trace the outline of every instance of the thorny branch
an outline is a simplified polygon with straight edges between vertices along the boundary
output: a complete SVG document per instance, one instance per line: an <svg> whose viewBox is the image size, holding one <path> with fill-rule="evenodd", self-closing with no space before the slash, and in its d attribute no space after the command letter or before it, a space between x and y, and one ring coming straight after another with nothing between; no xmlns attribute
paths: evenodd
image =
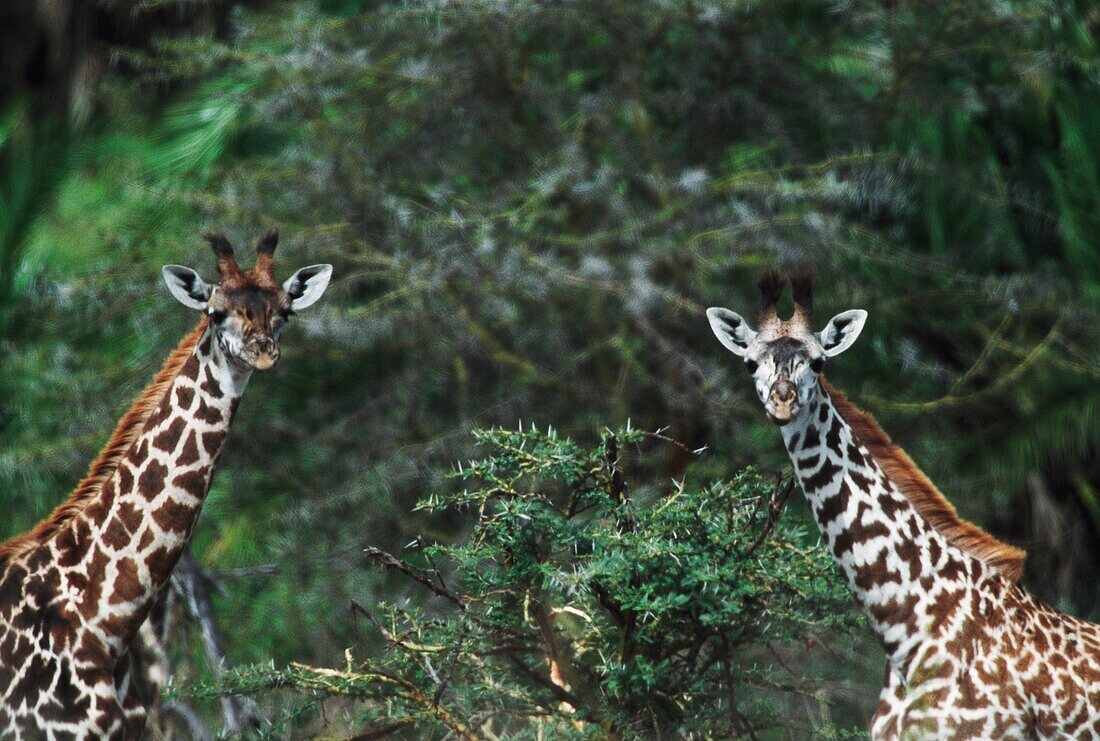
<svg viewBox="0 0 1100 741"><path fill-rule="evenodd" d="M358 696L365 694L358 686L366 684L382 684L396 687L396 695L422 706L426 713L436 718L450 728L455 735L467 741L477 741L480 737L463 721L441 706L435 703L411 682L402 678L379 672L365 673L315 667L295 662L291 664L292 673L283 680L287 684L309 689L316 689L335 694Z"/></svg>
<svg viewBox="0 0 1100 741"><path fill-rule="evenodd" d="M352 613L361 615L368 619L384 638L392 644L415 653L438 653L445 650L444 646L415 643L396 635L385 627L371 612L367 610L355 600L350 600L350 608Z"/></svg>
<svg viewBox="0 0 1100 741"><path fill-rule="evenodd" d="M762 528L757 537L747 550L745 556L751 556L766 539L774 529L785 505L796 484L793 478L784 485L783 480L778 481L770 499L767 514Z"/></svg>
<svg viewBox="0 0 1100 741"><path fill-rule="evenodd" d="M363 550L366 557L377 565L396 570L406 575L423 585L436 594L448 600L464 611L466 607L464 601L452 591L435 583L425 571L416 568L397 558L391 554L375 547L368 547Z"/></svg>
<svg viewBox="0 0 1100 741"><path fill-rule="evenodd" d="M516 669L552 693L561 702L567 703L574 708L585 707L578 697L545 675L531 667L518 656L509 652L506 656Z"/></svg>

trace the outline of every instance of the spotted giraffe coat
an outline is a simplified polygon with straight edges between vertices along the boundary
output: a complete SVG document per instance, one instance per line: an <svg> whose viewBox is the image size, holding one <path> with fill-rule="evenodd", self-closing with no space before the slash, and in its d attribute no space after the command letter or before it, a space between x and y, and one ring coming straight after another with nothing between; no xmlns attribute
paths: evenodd
<svg viewBox="0 0 1100 741"><path fill-rule="evenodd" d="M823 536L888 656L885 684L871 726L875 739L921 738L1024 739L1100 738L1100 627L1064 614L1038 602L1017 585L1024 555L959 518L952 507L874 421L821 379L807 412L781 428L786 447Z"/></svg>
<svg viewBox="0 0 1100 741"><path fill-rule="evenodd" d="M188 542L248 374L224 359L205 318L170 356L164 367L120 423L110 443L71 498L35 530L0 546L0 738L139 738L144 727L144 712L128 675L127 649Z"/></svg>

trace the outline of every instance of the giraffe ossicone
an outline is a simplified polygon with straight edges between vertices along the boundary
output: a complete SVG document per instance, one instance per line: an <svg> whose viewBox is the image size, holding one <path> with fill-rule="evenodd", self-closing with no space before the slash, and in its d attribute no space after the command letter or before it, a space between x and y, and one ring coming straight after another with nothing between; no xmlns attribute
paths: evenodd
<svg viewBox="0 0 1100 741"><path fill-rule="evenodd" d="M119 423L108 443L67 501L31 531L0 544L0 738L140 738L146 715L129 676L127 650L188 543L241 397L253 370L268 370L279 361L281 329L293 313L318 301L333 272L329 264L304 267L280 285L274 278L273 257L279 234L272 229L256 244L257 260L252 270L241 270L229 241L220 233L204 235L216 254L221 280L211 286L189 267L165 266L163 273L169 291L180 303L203 313L197 327L185 337Z"/></svg>
<svg viewBox="0 0 1100 741"><path fill-rule="evenodd" d="M1022 574L1025 554L959 517L950 503L872 418L829 385L822 374L826 362L855 343L868 314L858 309L837 314L820 333L811 330L813 277L805 275L791 279L796 310L789 320L779 320L775 308L787 281L773 271L760 278L760 316L756 329L734 312L717 307L706 310L711 327L721 344L743 360L768 415L777 425L821 533L888 656L886 678L870 728L875 739L924 738L1100 738L1100 627L1042 605L1016 583Z"/></svg>

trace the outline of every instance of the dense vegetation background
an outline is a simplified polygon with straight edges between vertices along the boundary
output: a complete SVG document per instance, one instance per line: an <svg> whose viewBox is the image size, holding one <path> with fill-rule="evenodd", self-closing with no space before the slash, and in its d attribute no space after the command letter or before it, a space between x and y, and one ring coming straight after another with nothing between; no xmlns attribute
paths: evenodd
<svg viewBox="0 0 1100 741"><path fill-rule="evenodd" d="M734 1L226 2L23 0L0 9L0 465L0 538L25 530L64 497L163 357L195 320L159 286L162 263L188 263L212 278L213 260L197 239L201 228L224 227L243 252L270 223L281 226L280 270L331 261L337 276L323 302L288 328L280 369L253 379L193 544L200 565L218 583L210 598L231 664L343 666L345 648L366 652L383 640L348 607L422 598L417 586L369 564L364 547L400 552L411 541L459 543L477 526L467 512L413 510L417 500L456 492L455 463L485 456L470 431L524 421L594 445L605 426L655 430L683 443L640 457L636 469L654 499L685 478L695 492L753 465L767 473L786 470L786 458L739 365L711 338L702 311L715 303L751 314L753 278L763 267L812 261L820 274L819 315L866 307L871 317L858 345L829 368L830 379L878 417L968 517L1030 552L1026 584L1043 598L1077 614L1100 618L1100 466L1096 454L1100 408L1100 12L1089 2ZM832 648L799 652L818 689L788 701L802 731L864 724L877 694L882 655L861 631ZM316 732L321 709L278 694L256 700L273 733ZM210 669L184 627L173 651L179 680L208 681ZM220 723L215 702L185 694L212 728ZM783 518L807 519L797 496ZM813 528L788 533L812 546Z"/></svg>

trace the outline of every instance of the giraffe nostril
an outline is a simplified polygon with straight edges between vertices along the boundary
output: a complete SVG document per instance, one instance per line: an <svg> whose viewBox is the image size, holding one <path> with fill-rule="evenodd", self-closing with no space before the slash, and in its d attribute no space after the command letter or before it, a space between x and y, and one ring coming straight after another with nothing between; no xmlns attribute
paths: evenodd
<svg viewBox="0 0 1100 741"><path fill-rule="evenodd" d="M787 381L779 381L773 386L771 394L772 398L777 402L786 403L792 401L795 396L795 390L793 384Z"/></svg>
<svg viewBox="0 0 1100 741"><path fill-rule="evenodd" d="M263 339L258 344L258 350L262 353L269 355L273 357L278 357L279 353L279 349L278 344L271 339Z"/></svg>

